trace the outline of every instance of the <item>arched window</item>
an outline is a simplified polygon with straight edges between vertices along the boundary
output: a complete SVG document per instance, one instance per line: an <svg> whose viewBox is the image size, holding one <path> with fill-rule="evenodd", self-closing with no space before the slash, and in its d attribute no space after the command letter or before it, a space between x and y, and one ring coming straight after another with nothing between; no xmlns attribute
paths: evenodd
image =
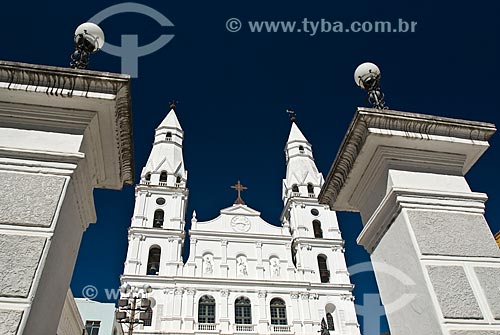
<svg viewBox="0 0 500 335"><path fill-rule="evenodd" d="M198 309L198 323L215 323L215 299L211 296L207 295L203 295L199 300Z"/></svg>
<svg viewBox="0 0 500 335"><path fill-rule="evenodd" d="M171 141L172 137L172 133L171 132L167 132L166 136L166 140L169 141Z"/></svg>
<svg viewBox="0 0 500 335"><path fill-rule="evenodd" d="M245 297L240 297L235 300L235 323L238 324L250 324L252 323L251 312L251 304L249 299Z"/></svg>
<svg viewBox="0 0 500 335"><path fill-rule="evenodd" d="M292 192L297 193L299 192L299 189L297 184L293 184L292 187Z"/></svg>
<svg viewBox="0 0 500 335"><path fill-rule="evenodd" d="M271 320L271 324L274 325L287 325L286 307L285 303L282 299L278 298L273 298L275 299L272 299L270 304Z"/></svg>
<svg viewBox="0 0 500 335"><path fill-rule="evenodd" d="M150 181L151 179L151 173L147 172L149 173L146 173L145 178L146 181Z"/></svg>
<svg viewBox="0 0 500 335"><path fill-rule="evenodd" d="M332 330L333 331L335 330L333 317L331 313L327 313L326 315L327 325L328 330Z"/></svg>
<svg viewBox="0 0 500 335"><path fill-rule="evenodd" d="M150 248L148 258L147 266L147 270L146 274L149 275L158 275L159 271L161 253L161 249L157 246L155 246Z"/></svg>
<svg viewBox="0 0 500 335"><path fill-rule="evenodd" d="M183 181L182 180L181 176L177 176L176 179L176 183L179 184Z"/></svg>
<svg viewBox="0 0 500 335"><path fill-rule="evenodd" d="M309 183L308 182L307 188L309 196L310 195L314 195L314 188L313 184Z"/></svg>
<svg viewBox="0 0 500 335"><path fill-rule="evenodd" d="M304 148L301 144L299 147L299 151L300 153L304 153Z"/></svg>
<svg viewBox="0 0 500 335"><path fill-rule="evenodd" d="M157 209L154 213L153 223L153 227L156 228L161 228L163 227L164 217L164 211L160 209Z"/></svg>
<svg viewBox="0 0 500 335"><path fill-rule="evenodd" d="M162 182L167 182L167 173L166 171L162 171L160 175L160 177L159 181Z"/></svg>
<svg viewBox="0 0 500 335"><path fill-rule="evenodd" d="M142 311L140 317L142 321L143 319L144 325L145 326L151 326L152 324L153 309L152 309L150 305L143 313Z"/></svg>
<svg viewBox="0 0 500 335"><path fill-rule="evenodd" d="M320 275L321 282L324 283L328 283L330 279L330 273L327 266L327 260L326 256L322 255L318 255L317 258Z"/></svg>
<svg viewBox="0 0 500 335"><path fill-rule="evenodd" d="M323 234L321 226L321 222L318 220L313 220L313 229L315 238L323 238Z"/></svg>

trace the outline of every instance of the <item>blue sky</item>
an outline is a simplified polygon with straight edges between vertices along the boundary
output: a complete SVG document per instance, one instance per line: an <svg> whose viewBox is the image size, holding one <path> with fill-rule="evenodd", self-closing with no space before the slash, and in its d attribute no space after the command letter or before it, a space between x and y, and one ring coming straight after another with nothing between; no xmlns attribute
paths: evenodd
<svg viewBox="0 0 500 335"><path fill-rule="evenodd" d="M439 2L363 1L342 1L274 2L254 1L211 2L177 1L140 2L159 11L173 23L175 27L161 27L153 19L137 14L122 14L111 17L101 23L108 42L119 46L122 34L138 34L140 45L152 42L161 34L175 34L174 38L163 48L138 60L139 75L132 82L133 133L135 152L136 182L149 153L155 128L167 113L169 100L178 100L177 115L185 131L184 156L189 175L188 185L190 192L187 222L195 209L199 220L208 220L218 215L219 210L232 204L235 194L230 188L239 178L249 189L243 195L248 205L262 212L262 218L278 225L281 209L281 181L285 174L284 148L290 125L285 110L292 107L297 113L299 126L312 145L318 168L326 175L357 106L366 106L364 92L354 85L353 72L357 65L365 61L377 62L382 71L382 86L391 109L499 123L498 91L498 10L493 2L456 2L451 5ZM3 5L1 59L66 67L73 49L72 37L75 27L107 7L121 2L88 0L84 2L10 2ZM71 286L76 297L85 285L94 285L100 290L97 300L106 301L104 290L118 287L126 252L127 232L134 203L134 187L125 187L123 191L94 191L98 222L87 230L83 239ZM399 19L418 22L414 33L317 33L313 36L303 32L251 33L247 21L303 21L304 17L310 21L343 21L346 26L353 21L390 21L397 25ZM493 232L500 231L500 197L497 167L500 160L499 136L494 136L489 149L467 176L472 189L489 194L486 215ZM370 257L354 242L362 227L358 213L338 213L345 243L348 266L367 261ZM370 272L354 275L356 303L363 304L363 295L378 292L373 276ZM120 58L101 52L91 58L90 70L121 72ZM244 25L239 32L230 32L225 28L228 18L238 18Z"/></svg>

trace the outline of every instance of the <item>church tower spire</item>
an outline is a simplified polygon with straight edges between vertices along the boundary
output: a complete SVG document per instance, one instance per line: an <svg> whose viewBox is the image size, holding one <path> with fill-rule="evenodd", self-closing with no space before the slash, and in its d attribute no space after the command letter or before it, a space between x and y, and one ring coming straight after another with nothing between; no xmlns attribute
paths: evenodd
<svg viewBox="0 0 500 335"><path fill-rule="evenodd" d="M156 129L152 149L147 162L142 171L140 183L136 185L135 194L135 206L129 231L129 245L124 272L125 281L133 282L143 275L165 275L176 276L182 267L182 254L184 239L185 216L187 207L188 191L186 187L187 173L184 166L183 153L183 139L184 133L175 112L175 106L171 105L170 111Z"/></svg>
<svg viewBox="0 0 500 335"><path fill-rule="evenodd" d="M287 166L286 177L283 181L282 199L286 203L291 197L303 197L316 198L324 181L322 174L318 170L314 161L311 144L307 140L293 118L291 129L285 149Z"/></svg>
<svg viewBox="0 0 500 335"><path fill-rule="evenodd" d="M163 186L178 187L185 187L187 179L187 171L185 170L182 150L184 134L183 130L178 120L175 110L175 104L170 104L171 110L156 129L153 147L147 162L141 173L141 181L147 184Z"/></svg>

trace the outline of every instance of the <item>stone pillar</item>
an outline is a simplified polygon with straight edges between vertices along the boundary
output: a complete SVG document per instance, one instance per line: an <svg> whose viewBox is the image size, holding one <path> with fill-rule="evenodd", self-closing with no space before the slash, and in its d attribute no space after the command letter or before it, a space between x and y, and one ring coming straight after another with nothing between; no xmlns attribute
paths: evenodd
<svg viewBox="0 0 500 335"><path fill-rule="evenodd" d="M220 276L223 278L227 278L229 274L229 266L227 262L227 249L228 241L226 240L221 240L221 254L222 256L220 268Z"/></svg>
<svg viewBox="0 0 500 335"><path fill-rule="evenodd" d="M266 303L267 292L265 291L258 291L259 309L258 307L259 312L258 321L258 332L261 333L266 333L269 331L268 326L269 320L268 322L267 312L268 306Z"/></svg>
<svg viewBox="0 0 500 335"><path fill-rule="evenodd" d="M182 288L177 288L175 289L174 290L173 309L172 326L172 330L176 331L180 331L181 330L182 320L182 302L184 293L184 289Z"/></svg>
<svg viewBox="0 0 500 335"><path fill-rule="evenodd" d="M392 335L466 335L500 334L500 254L484 216L485 194L472 192L464 176L488 147L488 141L496 129L492 124L393 111L362 108L357 113L350 127L320 195L320 202L329 203L333 210L360 211L364 227L357 241L370 253L382 301L385 307Z"/></svg>
<svg viewBox="0 0 500 335"><path fill-rule="evenodd" d="M264 272L263 257L262 246L262 242L258 241L256 243L256 250L257 262L256 266L257 274L257 279L263 280L264 278Z"/></svg>
<svg viewBox="0 0 500 335"><path fill-rule="evenodd" d="M292 244L288 242L285 245L286 250L287 262L287 267L286 269L287 273L287 277L285 277L289 280L295 280L295 274L296 270L294 265L293 263L292 254L291 247L292 249Z"/></svg>
<svg viewBox="0 0 500 335"><path fill-rule="evenodd" d="M0 279L0 334L55 334L72 275L82 236L89 223L96 221L92 192L94 188L121 189L124 183L132 185L133 177L129 76L123 75L0 61Z"/></svg>
<svg viewBox="0 0 500 335"><path fill-rule="evenodd" d="M225 333L229 332L230 319L229 314L229 309L230 307L228 302L229 296L229 290L220 290L220 296L221 300L220 307L220 319L219 317L220 325L220 332Z"/></svg>
<svg viewBox="0 0 500 335"><path fill-rule="evenodd" d="M192 276L201 275L203 270L201 268L198 274L196 271L196 257L193 255L196 255L196 248L198 240L196 238L190 237L190 254L194 257L190 257L188 261L184 267L183 266L183 271L182 275L187 276Z"/></svg>
<svg viewBox="0 0 500 335"><path fill-rule="evenodd" d="M186 331L191 331L195 330L194 327L195 323L194 304L194 302L196 290L192 288L188 288L185 290L186 294L184 295L183 310L183 322L184 320L183 329Z"/></svg>
<svg viewBox="0 0 500 335"><path fill-rule="evenodd" d="M303 332L302 331L302 316L300 312L299 293L297 292L291 292L290 295L292 307L293 318L291 323L293 327L293 331L297 333Z"/></svg>

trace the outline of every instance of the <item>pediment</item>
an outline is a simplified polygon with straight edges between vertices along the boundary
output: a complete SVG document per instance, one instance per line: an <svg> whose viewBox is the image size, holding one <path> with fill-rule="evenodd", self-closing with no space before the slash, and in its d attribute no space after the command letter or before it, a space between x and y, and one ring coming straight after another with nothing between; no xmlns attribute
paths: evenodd
<svg viewBox="0 0 500 335"><path fill-rule="evenodd" d="M225 208L220 211L221 215L226 215L237 216L235 215L242 216L260 216L261 213L245 205L237 204L235 204L230 207Z"/></svg>

